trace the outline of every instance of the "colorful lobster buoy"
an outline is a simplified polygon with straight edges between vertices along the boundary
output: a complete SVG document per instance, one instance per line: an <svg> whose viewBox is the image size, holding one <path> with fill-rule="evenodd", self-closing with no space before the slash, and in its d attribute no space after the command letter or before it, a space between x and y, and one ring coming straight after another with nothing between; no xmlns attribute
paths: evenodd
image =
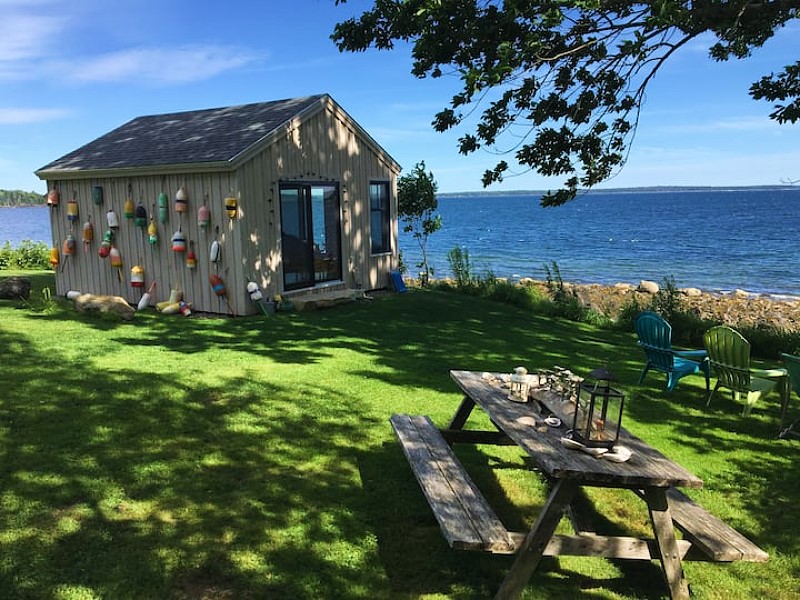
<svg viewBox="0 0 800 600"><path fill-rule="evenodd" d="M183 213L188 211L188 205L189 195L187 191L184 186L181 186L176 193L174 207L176 212Z"/></svg>
<svg viewBox="0 0 800 600"><path fill-rule="evenodd" d="M211 263L218 263L221 259L221 246L218 240L219 228L218 226L215 231L215 238L212 242L210 246L209 255L209 259Z"/></svg>
<svg viewBox="0 0 800 600"><path fill-rule="evenodd" d="M48 191L47 196L47 206L53 208L58 206L60 201L60 194L57 188L54 187Z"/></svg>
<svg viewBox="0 0 800 600"><path fill-rule="evenodd" d="M139 227L144 228L147 224L147 212L145 208L140 201L134 212L134 224Z"/></svg>
<svg viewBox="0 0 800 600"><path fill-rule="evenodd" d="M78 204L74 196L67 201L67 219L70 223L78 221Z"/></svg>
<svg viewBox="0 0 800 600"><path fill-rule="evenodd" d="M135 213L135 209L134 204L131 198L127 198L123 210L123 214L125 218L129 220L134 218Z"/></svg>
<svg viewBox="0 0 800 600"><path fill-rule="evenodd" d="M189 243L189 249L187 253L185 262L186 268L191 269L195 269L197 266L197 257L195 253L192 240Z"/></svg>
<svg viewBox="0 0 800 600"><path fill-rule="evenodd" d="M229 312L229 313L233 314L232 310L228 302L227 298L227 294L224 282L221 277L213 273L209 275L209 282L211 286L213 291L220 299L224 301Z"/></svg>
<svg viewBox="0 0 800 600"><path fill-rule="evenodd" d="M102 258L106 258L110 256L111 245L113 238L113 234L111 230L107 230L104 234L98 251L98 255Z"/></svg>
<svg viewBox="0 0 800 600"><path fill-rule="evenodd" d="M99 206L103 204L103 187L98 185L93 187L92 191L92 195L93 201L95 205Z"/></svg>
<svg viewBox="0 0 800 600"><path fill-rule="evenodd" d="M202 229L209 229L211 217L210 210L204 203L198 210L198 226Z"/></svg>
<svg viewBox="0 0 800 600"><path fill-rule="evenodd" d="M263 294L257 283L253 281L249 281L246 286L246 289L252 302L264 316L268 316L269 312L263 298Z"/></svg>
<svg viewBox="0 0 800 600"><path fill-rule="evenodd" d="M72 234L68 234L63 244L62 249L62 253L66 256L64 257L74 254L76 247L76 243L75 239Z"/></svg>
<svg viewBox="0 0 800 600"><path fill-rule="evenodd" d="M119 228L119 221L118 217L116 213L113 209L109 209L106 215L108 227L113 230Z"/></svg>
<svg viewBox="0 0 800 600"><path fill-rule="evenodd" d="M149 224L148 229L149 243L154 246L158 241L158 236L157 227L154 220L153 216L151 215Z"/></svg>
<svg viewBox="0 0 800 600"><path fill-rule="evenodd" d="M84 248L84 252L88 252L92 242L94 238L94 229L90 219L83 224L82 233L82 239Z"/></svg>
<svg viewBox="0 0 800 600"><path fill-rule="evenodd" d="M109 253L111 265L112 269L117 269L118 277L119 281L122 281L122 267L123 265L121 255L118 249L114 246L112 246Z"/></svg>
<svg viewBox="0 0 800 600"><path fill-rule="evenodd" d="M57 247L53 247L50 251L49 256L49 261L54 270L57 270L60 263L60 258L59 251Z"/></svg>
<svg viewBox="0 0 800 600"><path fill-rule="evenodd" d="M179 311L182 316L187 317L191 315L191 304L184 301L179 301Z"/></svg>
<svg viewBox="0 0 800 600"><path fill-rule="evenodd" d="M144 269L139 265L134 265L131 270L131 286L135 288L144 288Z"/></svg>
<svg viewBox="0 0 800 600"><path fill-rule="evenodd" d="M227 216L231 219L236 218L238 211L238 199L232 195L225 198L225 208Z"/></svg>
<svg viewBox="0 0 800 600"><path fill-rule="evenodd" d="M172 245L171 247L174 252L185 252L187 248L187 241L185 235L179 227L179 230L174 233L172 237Z"/></svg>
<svg viewBox="0 0 800 600"><path fill-rule="evenodd" d="M162 224L167 222L168 218L168 199L167 195L162 191L158 197L158 219Z"/></svg>
<svg viewBox="0 0 800 600"><path fill-rule="evenodd" d="M153 281L147 291L144 293L137 306L137 310L141 311L142 310L146 309L149 305L152 294L156 286L156 282Z"/></svg>

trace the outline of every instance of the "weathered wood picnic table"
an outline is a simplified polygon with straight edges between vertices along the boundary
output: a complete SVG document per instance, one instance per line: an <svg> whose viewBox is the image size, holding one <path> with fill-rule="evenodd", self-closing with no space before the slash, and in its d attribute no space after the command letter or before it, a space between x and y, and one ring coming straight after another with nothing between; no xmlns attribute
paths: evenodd
<svg viewBox="0 0 800 600"><path fill-rule="evenodd" d="M705 560L723 562L739 560L764 562L769 556L755 544L681 493L677 488L700 488L703 481L623 428L618 441L633 453L627 462L613 462L562 446L560 439L571 421L571 405L549 390L534 390L529 404L509 401L508 391L477 372L453 370L450 374L465 396L447 428L438 430L427 416L393 415L390 420L411 466L451 548L478 550L518 555L495 598L517 598L544 556L577 555L639 560L660 560L671 598L689 598L689 591L680 560ZM450 448L455 443L492 444L516 444L530 456L551 484L549 496L529 533L508 532ZM591 486L631 490L647 504L654 539L594 534L581 509L588 501L580 489ZM487 413L496 428L495 432L463 429L475 405ZM576 535L556 535L555 530L566 511ZM545 415L556 415L562 422L562 427L541 427ZM684 534L681 540L676 537L676 528Z"/></svg>

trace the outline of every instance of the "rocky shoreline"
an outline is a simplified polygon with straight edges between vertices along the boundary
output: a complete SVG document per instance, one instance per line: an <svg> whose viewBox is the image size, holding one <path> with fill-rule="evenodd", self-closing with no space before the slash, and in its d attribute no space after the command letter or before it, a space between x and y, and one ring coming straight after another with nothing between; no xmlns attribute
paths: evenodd
<svg viewBox="0 0 800 600"><path fill-rule="evenodd" d="M793 332L800 332L800 297L784 297L750 293L743 290L735 290L729 293L713 293L694 288L683 288L678 290L680 305L686 311L700 318L718 321L734 327L741 326L756 327L761 326L774 327ZM635 300L642 307L648 306L660 288L656 282L642 281L638 286L624 283L620 283L613 285L564 283L566 289L573 290L584 305L612 318L616 318L622 308ZM520 283L541 287L545 294L547 290L545 282L533 280L524 280Z"/></svg>

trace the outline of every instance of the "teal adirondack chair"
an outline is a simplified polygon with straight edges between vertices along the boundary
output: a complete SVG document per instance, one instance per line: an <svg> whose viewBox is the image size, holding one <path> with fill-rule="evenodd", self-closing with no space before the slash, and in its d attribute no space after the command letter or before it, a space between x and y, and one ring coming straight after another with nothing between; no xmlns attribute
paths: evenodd
<svg viewBox="0 0 800 600"><path fill-rule="evenodd" d="M708 406L714 394L721 386L733 391L734 400L738 402L743 397L745 402L742 416L747 416L757 401L777 387L783 403L788 400L789 383L787 370L782 368L774 369L755 369L750 367L750 343L737 331L725 325L711 327L704 335L704 339L710 362L717 377L717 383L709 395L707 403Z"/></svg>
<svg viewBox="0 0 800 600"><path fill-rule="evenodd" d="M787 370L790 384L790 390L794 390L796 395L800 396L800 356L782 353L781 358ZM784 427L788 408L788 400L782 407L779 437L784 438L789 434L800 437L800 432L794 429L800 422L800 418L793 421L788 427Z"/></svg>
<svg viewBox="0 0 800 600"><path fill-rule="evenodd" d="M700 372L704 374L706 382L706 392L710 387L710 372L706 350L692 350L682 351L672 349L671 344L672 327L664 318L652 311L644 311L637 317L635 326L638 338L638 343L645 353L647 362L639 378L639 385L643 381L648 371L652 368L667 374L667 392L674 390L679 380L686 375Z"/></svg>

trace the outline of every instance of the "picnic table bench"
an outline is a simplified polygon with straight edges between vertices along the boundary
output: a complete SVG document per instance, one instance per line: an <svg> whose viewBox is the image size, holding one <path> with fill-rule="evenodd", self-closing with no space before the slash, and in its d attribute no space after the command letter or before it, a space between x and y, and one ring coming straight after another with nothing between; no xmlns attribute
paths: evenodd
<svg viewBox="0 0 800 600"><path fill-rule="evenodd" d="M683 575L681 560L703 560L719 562L745 561L762 562L768 560L768 554L743 535L704 509L676 487L701 487L703 482L627 431L621 430L620 441L632 449L637 458L625 463L603 461L563 447L558 440L563 433L554 428L541 431L531 425L531 419L540 420L542 411L568 417L557 395L541 392L537 396L538 403L521 404L508 401L505 393L481 379L480 373L453 370L450 375L466 395L447 428L439 430L427 416L392 415L390 421L413 472L435 515L445 539L452 548L519 555L497 594L496 598L513 598L519 594L536 568L542 556L578 555L639 560L660 560L672 598L688 598L688 584ZM531 456L551 483L552 490L536 522L528 533L509 531L495 513L452 450L454 443L517 444ZM596 535L579 507L588 501L581 491L583 485L630 489L647 504L655 539ZM488 413L497 431L479 431L462 429L476 404ZM576 535L558 535L553 532L565 512L570 516ZM675 536L676 527L684 535L682 540Z"/></svg>

